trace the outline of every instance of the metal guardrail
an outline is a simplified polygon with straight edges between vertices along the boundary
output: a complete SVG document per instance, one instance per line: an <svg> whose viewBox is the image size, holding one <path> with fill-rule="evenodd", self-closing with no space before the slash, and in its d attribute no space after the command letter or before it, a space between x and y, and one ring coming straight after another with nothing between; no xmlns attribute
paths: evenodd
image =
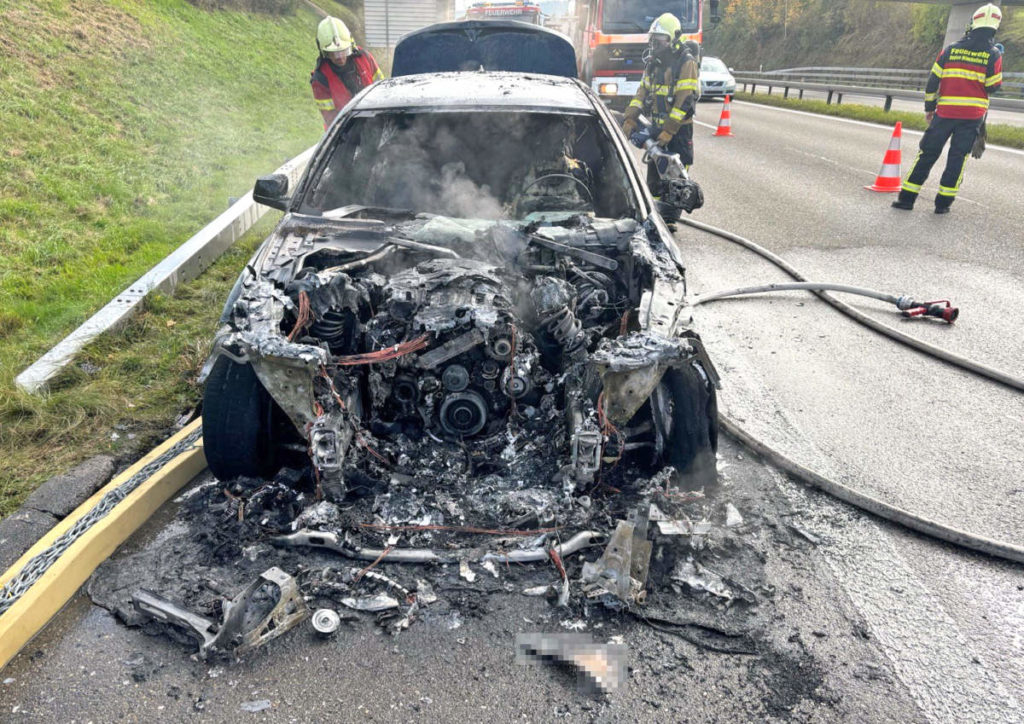
<svg viewBox="0 0 1024 724"><path fill-rule="evenodd" d="M14 382L22 389L33 394L44 388L50 379L72 360L83 347L101 334L119 327L140 310L146 297L152 292L171 294L178 284L192 279L204 270L261 218L269 208L256 203L250 190L215 219L185 242L134 283L114 298L16 377ZM297 183L315 149L315 145L279 167L276 172L288 174L291 186Z"/></svg>
<svg viewBox="0 0 1024 724"><path fill-rule="evenodd" d="M798 90L801 99L805 90L827 92L827 103L835 101L840 104L844 94L875 96L884 99L884 109L888 111L894 98L923 101L924 90L930 71L917 69L826 67L801 67L769 71L734 71L737 83L742 83L744 92L750 86L753 93L759 85L768 87L770 94L774 88L782 88L784 97L788 97L790 89ZM990 108L1015 111L1024 111L1024 73L1014 72L1003 72L1004 81L999 93L991 97Z"/></svg>

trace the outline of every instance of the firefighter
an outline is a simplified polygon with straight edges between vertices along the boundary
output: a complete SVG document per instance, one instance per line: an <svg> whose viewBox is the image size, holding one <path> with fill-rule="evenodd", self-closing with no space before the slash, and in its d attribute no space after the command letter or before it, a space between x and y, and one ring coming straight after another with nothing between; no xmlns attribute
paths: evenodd
<svg viewBox="0 0 1024 724"><path fill-rule="evenodd" d="M923 184L946 143L951 138L946 167L940 179L938 192L935 198L935 214L948 213L962 182L967 156L972 150L989 106L989 96L998 90L1002 81L1002 55L994 45L994 35L1001 19L1001 11L995 4L986 4L974 13L967 35L941 51L932 68L925 88L925 115L929 125L920 142L918 155L903 183L899 196L892 206L904 210L912 209Z"/></svg>
<svg viewBox="0 0 1024 724"><path fill-rule="evenodd" d="M637 127L637 119L642 112L652 120L658 144L672 153L678 153L687 170L693 162L693 117L699 96L698 63L691 50L681 39L681 22L669 12L656 18L649 30L648 58L641 84L626 111L622 130L628 138ZM648 164L647 183L656 199L661 197L661 181L653 164Z"/></svg>
<svg viewBox="0 0 1024 724"><path fill-rule="evenodd" d="M348 28L340 19L327 17L319 23L317 31L318 62L310 80L314 97L324 120L324 129L328 127L344 106L362 89L384 77L371 53L356 45Z"/></svg>

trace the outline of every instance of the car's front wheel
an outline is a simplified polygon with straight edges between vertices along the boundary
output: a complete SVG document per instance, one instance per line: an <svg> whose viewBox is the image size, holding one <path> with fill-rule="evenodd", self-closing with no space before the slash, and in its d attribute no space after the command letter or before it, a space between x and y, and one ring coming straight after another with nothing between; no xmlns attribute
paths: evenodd
<svg viewBox="0 0 1024 724"><path fill-rule="evenodd" d="M204 449L209 469L220 480L225 481L240 477L270 478L278 469L272 441L273 419L275 404L259 380L251 365L237 363L221 355L216 361L207 380L203 406L203 433Z"/></svg>
<svg viewBox="0 0 1024 724"><path fill-rule="evenodd" d="M667 405L667 428L664 433L663 464L673 466L679 474L681 486L693 489L712 484L716 478L716 455L718 440L718 423L716 389L706 376L692 364L679 368L670 368L665 374L661 382L661 390Z"/></svg>

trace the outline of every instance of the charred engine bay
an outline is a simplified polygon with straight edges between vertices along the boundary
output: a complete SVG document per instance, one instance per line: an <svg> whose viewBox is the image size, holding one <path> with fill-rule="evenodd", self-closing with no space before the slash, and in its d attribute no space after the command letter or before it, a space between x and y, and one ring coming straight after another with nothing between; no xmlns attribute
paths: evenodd
<svg viewBox="0 0 1024 724"><path fill-rule="evenodd" d="M777 636L776 585L765 568L774 548L806 546L748 478L742 496L731 488L729 464L716 463L715 374L696 336L685 332L682 271L650 229L632 220L603 220L569 214L552 223L476 222L394 212L396 222L301 218L285 224L265 245L230 306L203 413L207 458L218 479L191 490L157 544L103 565L90 583L89 596L130 625L174 637L206 660L237 659L300 626L343 639L348 628L367 622L394 636L418 624L453 630L509 605L494 598L548 601L539 626L574 631L651 629L715 655L755 658L750 668L798 692L779 712L804 699L819 700L823 678L806 652ZM246 390L260 401L254 408L237 406Z"/></svg>
<svg viewBox="0 0 1024 724"><path fill-rule="evenodd" d="M510 472L559 485L565 498L591 487L603 468L639 459L653 472L667 465L700 484L713 477L715 375L697 336L685 330L683 273L655 229L630 219L600 219L564 212L545 222L486 222L421 215L389 225L379 220L301 218L285 224L266 244L253 274L243 277L226 326L217 339L204 408L204 440L210 468L222 480L244 475L269 477L280 465L310 463L319 488L328 499L341 501L349 487L396 474L414 476L433 468L438 451L471 459L470 477ZM397 442L398 456L382 455L380 446ZM531 445L549 453L541 456L522 452ZM340 209L347 216L361 209Z"/></svg>

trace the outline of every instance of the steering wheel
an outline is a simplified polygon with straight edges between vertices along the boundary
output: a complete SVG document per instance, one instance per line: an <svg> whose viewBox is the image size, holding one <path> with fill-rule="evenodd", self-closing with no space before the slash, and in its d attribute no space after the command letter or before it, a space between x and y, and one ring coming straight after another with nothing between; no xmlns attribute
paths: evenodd
<svg viewBox="0 0 1024 724"><path fill-rule="evenodd" d="M535 185L544 180L553 178L568 179L576 183L585 193L589 204L593 207L594 203L592 194L588 186L579 179L569 174L555 173L549 173L536 178L525 187L522 190L517 196L517 201L531 188Z"/></svg>

